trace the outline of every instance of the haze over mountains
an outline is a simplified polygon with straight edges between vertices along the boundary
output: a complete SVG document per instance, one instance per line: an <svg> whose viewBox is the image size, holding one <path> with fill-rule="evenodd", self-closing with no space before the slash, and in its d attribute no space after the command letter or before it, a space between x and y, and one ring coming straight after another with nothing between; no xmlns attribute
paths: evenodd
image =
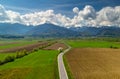
<svg viewBox="0 0 120 79"><path fill-rule="evenodd" d="M85 37L90 36L116 36L116 37L120 36L120 28L118 27L113 26L109 27L108 26L98 27L90 27L86 26L80 27L73 27L67 28L51 24L46 24L35 26L28 26L20 24L15 23L17 24L1 23L0 24L0 35L17 35L15 36L19 35L26 36L46 37L76 37L87 36Z"/></svg>

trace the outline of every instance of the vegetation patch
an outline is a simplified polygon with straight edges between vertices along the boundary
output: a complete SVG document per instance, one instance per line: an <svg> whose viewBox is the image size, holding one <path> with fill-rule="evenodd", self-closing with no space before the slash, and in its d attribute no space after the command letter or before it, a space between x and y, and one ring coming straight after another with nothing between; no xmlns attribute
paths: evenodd
<svg viewBox="0 0 120 79"><path fill-rule="evenodd" d="M25 79L25 76L32 70L29 68L16 68L12 69L4 70L0 71L0 79Z"/></svg>
<svg viewBox="0 0 120 79"><path fill-rule="evenodd" d="M12 79L55 79L59 78L55 76L57 76L55 73L55 71L57 67L56 68L57 63L56 61L58 53L58 51L48 50L39 50L35 52L23 57L19 59L17 59L13 62L5 64L0 66L0 70L1 72L6 71L5 74L10 74L11 72L11 70L8 72L7 71L8 70L10 69L26 68L30 69L29 73L27 75L23 75L23 77L18 76L18 77L19 78L15 78L13 77L18 75L17 74L17 72L15 72L16 74L14 74L14 76L12 74ZM20 71L18 74L23 72L24 74L24 71ZM4 75L2 75L2 78L4 78ZM56 73L58 73L57 71Z"/></svg>
<svg viewBox="0 0 120 79"><path fill-rule="evenodd" d="M70 41L66 41L71 47L76 48L80 48L78 47L83 48L89 47L96 48L111 48L111 46L116 48L120 48L120 42L112 42L106 41L92 40L68 40Z"/></svg>

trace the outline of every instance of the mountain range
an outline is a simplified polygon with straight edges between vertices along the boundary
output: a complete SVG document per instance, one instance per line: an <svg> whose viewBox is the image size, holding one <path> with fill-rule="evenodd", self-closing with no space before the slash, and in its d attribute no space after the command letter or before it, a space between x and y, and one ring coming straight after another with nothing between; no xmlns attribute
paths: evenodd
<svg viewBox="0 0 120 79"><path fill-rule="evenodd" d="M90 27L86 26L80 27L72 27L68 28L62 27L56 25L50 24L46 24L35 26L28 26L20 24L15 23L17 24L1 23L0 24L0 35L13 35L18 36L20 35L25 36L40 37L80 37L95 36L103 36L118 37L120 36L120 27L113 26L109 27L110 26L94 27Z"/></svg>

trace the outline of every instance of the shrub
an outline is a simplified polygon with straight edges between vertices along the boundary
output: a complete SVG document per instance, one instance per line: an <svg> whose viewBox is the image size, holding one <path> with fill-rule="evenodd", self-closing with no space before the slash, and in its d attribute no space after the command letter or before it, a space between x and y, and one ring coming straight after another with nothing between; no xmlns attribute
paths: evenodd
<svg viewBox="0 0 120 79"><path fill-rule="evenodd" d="M0 60L0 65L4 64L2 63L4 62Z"/></svg>
<svg viewBox="0 0 120 79"><path fill-rule="evenodd" d="M118 47L113 46L109 46L111 47L109 48L118 49Z"/></svg>
<svg viewBox="0 0 120 79"><path fill-rule="evenodd" d="M113 48L113 46L110 46L110 48Z"/></svg>
<svg viewBox="0 0 120 79"><path fill-rule="evenodd" d="M38 49L36 48L34 48L33 51L34 52L38 51Z"/></svg>
<svg viewBox="0 0 120 79"><path fill-rule="evenodd" d="M20 58L24 56L25 55L21 52L19 52L18 54L17 52L16 58Z"/></svg>
<svg viewBox="0 0 120 79"><path fill-rule="evenodd" d="M15 57L13 56L8 56L4 59L3 63L6 63L11 62L15 60Z"/></svg>

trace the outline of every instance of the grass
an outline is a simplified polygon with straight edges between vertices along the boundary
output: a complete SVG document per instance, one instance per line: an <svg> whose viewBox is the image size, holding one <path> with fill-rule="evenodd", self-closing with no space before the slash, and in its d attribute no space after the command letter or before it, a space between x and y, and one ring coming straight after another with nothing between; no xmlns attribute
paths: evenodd
<svg viewBox="0 0 120 79"><path fill-rule="evenodd" d="M13 62L8 63L4 65L0 66L0 79L56 79L56 73L59 73L54 71L57 70L54 68L58 68L56 66L57 62L56 61L58 53L57 51L49 50L39 50L39 51L32 53L22 58L18 59Z"/></svg>
<svg viewBox="0 0 120 79"><path fill-rule="evenodd" d="M35 41L21 41L23 42L14 43L16 44L11 44L0 46L0 50L3 49L12 48L20 46L23 46L35 43Z"/></svg>
<svg viewBox="0 0 120 79"><path fill-rule="evenodd" d="M15 56L17 54L15 53L0 53L0 60L4 60L5 57L10 56Z"/></svg>
<svg viewBox="0 0 120 79"><path fill-rule="evenodd" d="M114 47L120 48L120 42L110 42L106 41L92 40L76 40L78 41L74 40L70 40L66 41L71 47L76 48L80 48L78 47L83 48L89 47L96 48L110 48L111 46Z"/></svg>

